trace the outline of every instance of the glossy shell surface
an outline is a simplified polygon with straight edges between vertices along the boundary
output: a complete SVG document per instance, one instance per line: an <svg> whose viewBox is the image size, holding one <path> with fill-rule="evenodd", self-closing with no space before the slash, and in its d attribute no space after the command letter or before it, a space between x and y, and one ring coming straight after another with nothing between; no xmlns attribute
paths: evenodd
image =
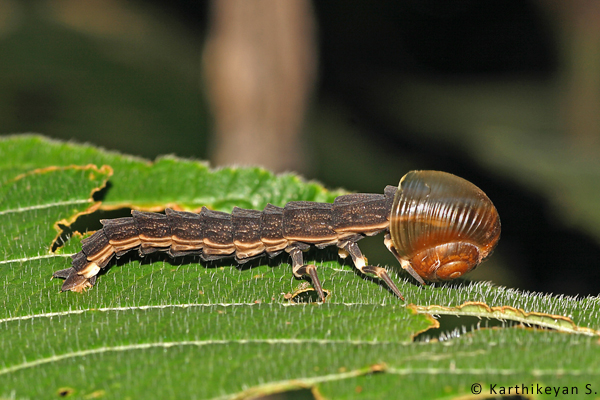
<svg viewBox="0 0 600 400"><path fill-rule="evenodd" d="M390 218L390 231L392 243L404 268L415 272L425 280L434 281L453 279L463 275L474 268L492 252L500 237L500 220L495 207L483 191L468 181L448 173L437 171L411 171L402 178L394 200Z"/></svg>

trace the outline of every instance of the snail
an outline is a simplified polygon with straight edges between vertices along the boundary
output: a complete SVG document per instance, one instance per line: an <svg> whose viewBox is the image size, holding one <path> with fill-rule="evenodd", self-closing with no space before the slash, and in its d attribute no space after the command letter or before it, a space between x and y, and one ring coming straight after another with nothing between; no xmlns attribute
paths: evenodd
<svg viewBox="0 0 600 400"><path fill-rule="evenodd" d="M432 281L449 280L457 278L471 271L485 259L490 256L500 237L500 221L496 208L483 191L468 181L451 174L437 171L413 171L405 175L400 182L399 190L395 194L390 216L390 230L391 242L387 242L390 250L397 258L403 268L422 284L423 280Z"/></svg>
<svg viewBox="0 0 600 400"><path fill-rule="evenodd" d="M382 194L350 194L339 196L331 203L300 201L289 202L283 208L268 204L263 211L234 208L231 214L202 208L199 214L166 209L166 214L132 211L132 217L102 220L103 228L82 241L82 250L73 256L72 267L54 272L53 277L64 278L62 290L82 291L95 285L98 274L114 256L118 257L136 248L141 256L157 251L164 251L173 257L195 254L206 262L232 256L240 264L265 254L273 257L285 251L291 256L293 274L297 277L309 276L321 300L326 299L314 264L304 264L302 253L312 245L321 248L333 245L338 246L340 258L351 256L356 268L365 274L372 274L382 279L395 295L404 299L385 268L368 265L357 243L362 238L384 232L384 244L395 256L403 268L419 282L455 279L469 272L490 255L500 238L500 219L494 206L485 193L473 184L452 174L438 171L412 171L403 176L398 187L387 186Z"/></svg>

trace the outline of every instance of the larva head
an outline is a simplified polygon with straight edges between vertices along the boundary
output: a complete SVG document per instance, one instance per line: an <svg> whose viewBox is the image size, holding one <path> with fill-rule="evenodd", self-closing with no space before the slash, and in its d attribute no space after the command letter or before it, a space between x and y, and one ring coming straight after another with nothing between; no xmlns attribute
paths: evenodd
<svg viewBox="0 0 600 400"><path fill-rule="evenodd" d="M390 217L390 232L393 245L404 268L415 272L424 279L429 281L450 280L461 276L472 270L492 252L500 237L500 219L494 206L484 192L470 182L451 174L438 171L411 171L402 178L395 196Z"/></svg>

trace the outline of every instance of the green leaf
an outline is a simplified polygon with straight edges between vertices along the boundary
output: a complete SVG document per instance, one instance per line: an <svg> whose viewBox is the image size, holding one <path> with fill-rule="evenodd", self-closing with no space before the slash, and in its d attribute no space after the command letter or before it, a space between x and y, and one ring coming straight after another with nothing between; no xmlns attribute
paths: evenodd
<svg viewBox="0 0 600 400"><path fill-rule="evenodd" d="M91 146L85 146L49 140L40 136L26 135L9 138L3 141L3 150L12 157L0 160L0 169L16 173L49 166L85 165L94 164L98 166L109 165L115 171L111 179L111 186L103 199L102 208L111 209L126 207L149 210L163 210L167 206L178 206L187 210L200 209L203 205L216 210L230 211L235 206L262 209L268 202L280 206L291 200L300 200L331 202L339 193L326 191L321 185L304 181L293 174L287 174L276 176L263 168L237 168L233 167L211 170L206 163L180 159L170 156L159 157L154 164L146 160L113 152L106 152Z"/></svg>
<svg viewBox="0 0 600 400"><path fill-rule="evenodd" d="M154 163L85 146L56 142L37 136L14 136L0 140L0 215L1 242L0 280L4 294L0 314L0 398L49 398L61 396L80 398L249 398L281 391L307 389L324 398L451 398L470 395L472 385L479 383L488 396L507 386L543 387L558 386L578 387L580 397L585 396L587 384L600 391L594 380L600 373L600 352L598 341L600 302L597 298L578 299L521 292L485 283L461 281L421 288L396 266L388 267L408 303L399 300L377 280L358 274L350 263L338 260L335 250L311 250L306 256L319 267L319 274L329 295L325 304L310 302L315 293L307 282L293 278L287 256L259 260L240 267L227 260L203 265L194 257L171 259L161 254L141 259L134 253L111 264L94 288L84 293L59 293L61 281L49 279L54 271L69 267L70 255L80 250L81 235L75 234L60 248L59 229L72 224L78 216L100 209L131 208L161 210L167 205L192 210L204 205L226 211L236 206L261 209L268 202L280 205L293 200L332 201L337 194L292 175L276 176L260 168L229 168L213 170L198 162L163 156ZM503 327L494 329L458 330L441 335L440 340L414 340L420 333L439 324L431 316L441 314L493 318L553 329Z"/></svg>

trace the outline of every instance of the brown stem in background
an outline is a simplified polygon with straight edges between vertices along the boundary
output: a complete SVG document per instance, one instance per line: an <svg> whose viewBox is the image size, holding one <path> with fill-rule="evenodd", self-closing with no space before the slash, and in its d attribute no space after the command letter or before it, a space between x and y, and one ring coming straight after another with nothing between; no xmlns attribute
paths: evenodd
<svg viewBox="0 0 600 400"><path fill-rule="evenodd" d="M212 160L215 165L235 164L240 165L261 165L275 171L302 170L304 165L300 133L309 95L314 83L316 60L314 18L310 2L306 0L214 0L212 4L212 20L204 55L206 83L215 120Z"/></svg>
<svg viewBox="0 0 600 400"><path fill-rule="evenodd" d="M574 143L584 146L592 146L593 152L598 148L594 146L600 144L600 3L596 0L540 0L540 3L558 26L558 41L562 59L562 82L563 86L561 104L562 111L561 115L565 131L572 139Z"/></svg>

